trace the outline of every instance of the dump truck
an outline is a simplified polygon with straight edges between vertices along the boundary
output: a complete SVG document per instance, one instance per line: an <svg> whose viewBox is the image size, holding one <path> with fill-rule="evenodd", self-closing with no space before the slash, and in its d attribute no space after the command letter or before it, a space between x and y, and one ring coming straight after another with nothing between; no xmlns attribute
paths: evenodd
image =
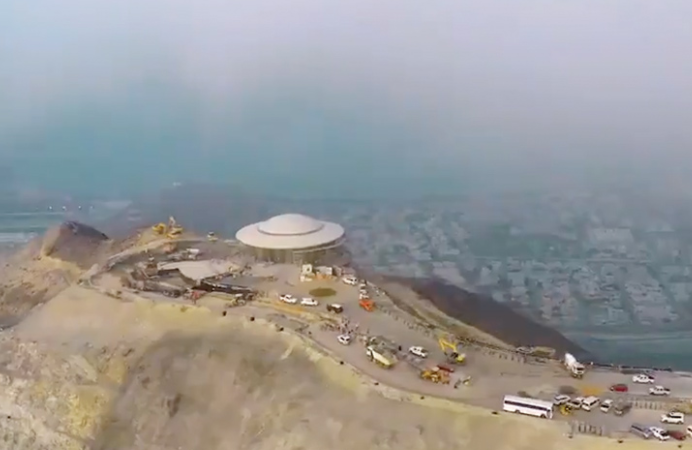
<svg viewBox="0 0 692 450"><path fill-rule="evenodd" d="M374 346L367 346L366 349L366 355L370 360L384 368L389 368L393 367L396 363L396 358L391 354L383 349L377 348Z"/></svg>
<svg viewBox="0 0 692 450"><path fill-rule="evenodd" d="M577 360L571 353L566 353L564 359L564 365L572 377L580 379L583 378L585 371L585 366L577 361Z"/></svg>
<svg viewBox="0 0 692 450"><path fill-rule="evenodd" d="M445 338L441 336L438 340L438 344L445 355L449 363L456 364L461 364L465 363L466 359L466 355L459 352L457 343Z"/></svg>

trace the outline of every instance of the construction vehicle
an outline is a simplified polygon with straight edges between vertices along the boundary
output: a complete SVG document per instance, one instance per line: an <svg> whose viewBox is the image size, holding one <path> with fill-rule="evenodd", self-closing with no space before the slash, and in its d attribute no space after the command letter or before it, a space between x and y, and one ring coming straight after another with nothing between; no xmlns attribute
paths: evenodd
<svg viewBox="0 0 692 450"><path fill-rule="evenodd" d="M575 357L571 353L566 353L564 359L564 365L572 377L579 379L583 378L585 371L585 366L577 361Z"/></svg>
<svg viewBox="0 0 692 450"><path fill-rule="evenodd" d="M366 349L366 355L370 360L384 368L390 369L395 365L396 361L395 357L388 352L380 348L376 348L375 346L367 346Z"/></svg>
<svg viewBox="0 0 692 450"><path fill-rule="evenodd" d="M439 345L446 357L448 362L454 364L461 364L465 363L466 359L466 355L458 351L458 344L449 340L444 337L440 336L438 340Z"/></svg>
<svg viewBox="0 0 692 450"><path fill-rule="evenodd" d="M450 383L450 378L449 373L441 369L436 366L422 371L421 371L420 375L422 379L433 382L433 383L448 384Z"/></svg>
<svg viewBox="0 0 692 450"><path fill-rule="evenodd" d="M571 415L572 411L568 404L561 404L559 408L560 413L564 416L568 416Z"/></svg>
<svg viewBox="0 0 692 450"><path fill-rule="evenodd" d="M152 229L153 232L158 235L166 235L167 238L172 239L179 237L183 233L184 229L182 226L178 225L174 217L170 216L169 219L168 224L163 223L159 223L153 226Z"/></svg>
<svg viewBox="0 0 692 450"><path fill-rule="evenodd" d="M152 227L152 231L156 234L158 235L162 235L166 234L167 227L165 223L158 223Z"/></svg>
<svg viewBox="0 0 692 450"><path fill-rule="evenodd" d="M375 309L375 305L373 301L369 299L365 298L367 299L361 299L359 302L359 306L365 310L369 312L371 312Z"/></svg>
<svg viewBox="0 0 692 450"><path fill-rule="evenodd" d="M169 217L167 233L167 237L170 239L177 238L183 233L184 229L182 226L178 225L174 217L170 216L172 217Z"/></svg>

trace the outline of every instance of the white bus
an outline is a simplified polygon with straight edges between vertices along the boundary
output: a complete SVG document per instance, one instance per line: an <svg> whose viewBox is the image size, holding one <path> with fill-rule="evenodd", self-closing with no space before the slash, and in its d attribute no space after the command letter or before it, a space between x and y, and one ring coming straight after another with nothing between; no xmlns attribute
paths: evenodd
<svg viewBox="0 0 692 450"><path fill-rule="evenodd" d="M503 409L504 411L524 414L548 419L552 419L553 415L553 402L510 395L504 396Z"/></svg>

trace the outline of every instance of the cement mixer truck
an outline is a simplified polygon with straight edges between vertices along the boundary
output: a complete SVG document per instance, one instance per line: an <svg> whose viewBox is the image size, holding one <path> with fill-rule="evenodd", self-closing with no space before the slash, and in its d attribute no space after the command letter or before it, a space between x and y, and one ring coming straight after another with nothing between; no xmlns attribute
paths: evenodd
<svg viewBox="0 0 692 450"><path fill-rule="evenodd" d="M568 371L572 377L580 379L583 378L585 371L585 366L577 361L577 360L571 353L566 353L564 359L564 363L565 367Z"/></svg>

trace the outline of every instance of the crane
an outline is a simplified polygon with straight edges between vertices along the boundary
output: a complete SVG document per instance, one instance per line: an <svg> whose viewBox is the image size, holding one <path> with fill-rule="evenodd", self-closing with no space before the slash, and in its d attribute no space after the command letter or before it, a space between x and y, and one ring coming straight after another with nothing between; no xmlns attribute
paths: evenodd
<svg viewBox="0 0 692 450"><path fill-rule="evenodd" d="M467 355L458 352L458 344L449 340L442 336L438 337L438 344L450 363L457 364L464 364Z"/></svg>

